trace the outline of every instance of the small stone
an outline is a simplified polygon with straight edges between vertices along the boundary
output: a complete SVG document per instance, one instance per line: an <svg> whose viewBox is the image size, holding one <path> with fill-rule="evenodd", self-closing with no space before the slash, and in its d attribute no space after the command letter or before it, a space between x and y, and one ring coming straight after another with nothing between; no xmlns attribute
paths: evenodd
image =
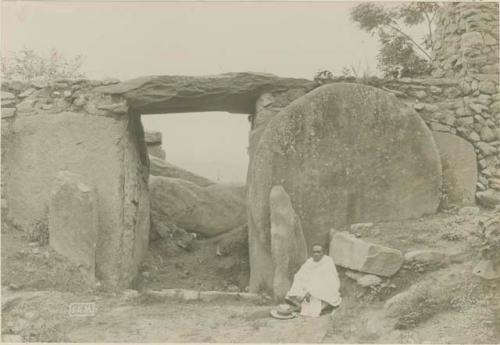
<svg viewBox="0 0 500 345"><path fill-rule="evenodd" d="M83 95L78 95L78 97L74 100L73 105L78 106L76 107L81 107L85 104L87 100L85 96Z"/></svg>
<svg viewBox="0 0 500 345"><path fill-rule="evenodd" d="M31 84L36 88L40 89L48 87L48 82L46 80L40 79L34 79Z"/></svg>
<svg viewBox="0 0 500 345"><path fill-rule="evenodd" d="M110 85L120 83L120 80L116 78L110 78L106 79L102 81L102 85Z"/></svg>
<svg viewBox="0 0 500 345"><path fill-rule="evenodd" d="M458 108L456 111L456 115L459 117L469 116L471 115L470 111L467 111L469 110L463 107L462 108Z"/></svg>
<svg viewBox="0 0 500 345"><path fill-rule="evenodd" d="M464 216L470 216L470 215L474 216L479 214L479 208L477 207L467 206L469 207L464 207L459 210L458 214Z"/></svg>
<svg viewBox="0 0 500 345"><path fill-rule="evenodd" d="M16 112L16 108L1 108L1 118L7 118L14 117L14 116Z"/></svg>
<svg viewBox="0 0 500 345"><path fill-rule="evenodd" d="M488 156L492 155L496 153L496 151L495 147L491 146L491 145L484 142L478 142L476 145L476 146L485 157Z"/></svg>
<svg viewBox="0 0 500 345"><path fill-rule="evenodd" d="M484 105L476 103L469 103L469 108L476 113L481 114L482 111L485 110L487 111L488 109L488 107Z"/></svg>
<svg viewBox="0 0 500 345"><path fill-rule="evenodd" d="M483 42L483 38L479 32L473 31L471 32L467 32L461 35L461 45L462 49L466 48L473 47L481 46Z"/></svg>
<svg viewBox="0 0 500 345"><path fill-rule="evenodd" d="M497 88L494 82L490 81L481 81L479 84L479 91L483 93L489 94L493 94L497 92Z"/></svg>
<svg viewBox="0 0 500 345"><path fill-rule="evenodd" d="M471 87L473 91L474 91L478 90L479 84L480 83L476 80L473 80L471 83Z"/></svg>
<svg viewBox="0 0 500 345"><path fill-rule="evenodd" d="M451 98L456 98L460 96L461 95L461 91L457 88L456 87L452 87L447 89L446 89L444 93L446 97Z"/></svg>
<svg viewBox="0 0 500 345"><path fill-rule="evenodd" d="M364 275L364 276L358 279L357 282L357 283L363 287L367 287L374 286L378 285L382 283L382 279L379 277L375 275Z"/></svg>
<svg viewBox="0 0 500 345"><path fill-rule="evenodd" d="M25 99L24 101L18 104L16 108L17 110L18 115L21 115L26 114L24 115L30 114L34 112L34 106L36 102L36 100L32 99Z"/></svg>
<svg viewBox="0 0 500 345"><path fill-rule="evenodd" d="M240 292L240 291L239 287L233 284L232 284L228 286L227 289L228 292Z"/></svg>
<svg viewBox="0 0 500 345"><path fill-rule="evenodd" d="M66 90L65 92L64 90L63 96L66 98L68 98L72 96L72 91L68 90Z"/></svg>
<svg viewBox="0 0 500 345"><path fill-rule="evenodd" d="M404 257L406 262L410 263L411 262L415 262L420 264L431 265L443 265L449 261L449 255L446 253L441 251L428 249L418 250L407 252Z"/></svg>
<svg viewBox="0 0 500 345"><path fill-rule="evenodd" d="M476 193L476 197L479 204L485 207L490 208L494 208L498 205L500 205L500 192L494 191L490 189L489 190L478 192Z"/></svg>
<svg viewBox="0 0 500 345"><path fill-rule="evenodd" d="M122 292L122 299L127 300L132 300L138 297L139 296L139 292L136 290L131 289L127 289Z"/></svg>
<svg viewBox="0 0 500 345"><path fill-rule="evenodd" d="M496 140L496 136L495 134L489 127L485 126L481 129L481 131L480 136L482 141L489 142Z"/></svg>
<svg viewBox="0 0 500 345"><path fill-rule="evenodd" d="M350 225L350 228L352 232L358 232L362 231L367 230L373 227L373 223L358 223Z"/></svg>
<svg viewBox="0 0 500 345"><path fill-rule="evenodd" d="M495 265L494 264L491 260L481 260L476 266L473 270L473 274L487 280L491 280L500 278L500 268Z"/></svg>
<svg viewBox="0 0 500 345"><path fill-rule="evenodd" d="M468 95L472 90L470 83L466 82L467 81L462 81L460 84L460 88L463 94Z"/></svg>
<svg viewBox="0 0 500 345"><path fill-rule="evenodd" d="M127 105L123 103L115 103L117 104L101 105L97 107L100 111L101 110L109 111L116 114L123 114L127 113L128 109Z"/></svg>
<svg viewBox="0 0 500 345"><path fill-rule="evenodd" d="M362 273L349 270L346 270L345 273L346 276L351 279L356 281L360 278L364 276L364 274Z"/></svg>
<svg viewBox="0 0 500 345"><path fill-rule="evenodd" d="M12 100L2 100L1 105L2 108L8 108L16 105L16 100L14 99L10 99Z"/></svg>
<svg viewBox="0 0 500 345"><path fill-rule="evenodd" d="M415 103L413 107L414 107L415 110L420 111L424 109L425 107L425 105L421 103Z"/></svg>
<svg viewBox="0 0 500 345"><path fill-rule="evenodd" d="M427 93L426 92L422 90L418 90L418 91L413 92L413 95L418 99L422 99L426 97L427 95Z"/></svg>
<svg viewBox="0 0 500 345"><path fill-rule="evenodd" d="M145 134L145 140L146 144L150 145L157 144L161 144L162 142L162 133L158 131L147 131L146 129Z"/></svg>
<svg viewBox="0 0 500 345"><path fill-rule="evenodd" d="M445 132L449 132L450 131L450 127L449 126L434 122L433 121L430 125L431 129L435 131Z"/></svg>
<svg viewBox="0 0 500 345"><path fill-rule="evenodd" d="M182 296L184 300L197 300L200 298L200 294L199 291L193 290L183 290L183 292Z"/></svg>
<svg viewBox="0 0 500 345"><path fill-rule="evenodd" d="M439 107L437 105L433 104L426 104L425 106L425 110L429 111L430 112L435 112L439 110Z"/></svg>
<svg viewBox="0 0 500 345"><path fill-rule="evenodd" d="M499 41L492 36L488 34L485 34L484 37L484 44L489 45L498 45Z"/></svg>
<svg viewBox="0 0 500 345"><path fill-rule="evenodd" d="M151 275L152 274L148 271L143 271L142 274L143 277L147 279L149 279Z"/></svg>
<svg viewBox="0 0 500 345"><path fill-rule="evenodd" d="M29 96L35 92L37 90L33 88L30 88L26 90L20 94L19 95L20 98L24 98Z"/></svg>
<svg viewBox="0 0 500 345"><path fill-rule="evenodd" d="M474 118L471 116L466 116L464 117L460 117L462 118L457 119L457 123L462 126L469 126L473 124L474 122Z"/></svg>
<svg viewBox="0 0 500 345"><path fill-rule="evenodd" d="M42 104L41 108L44 110L49 110L53 108L53 104Z"/></svg>
<svg viewBox="0 0 500 345"><path fill-rule="evenodd" d="M1 91L1 97L2 103L6 100L15 100L15 98L16 98L14 94L6 91Z"/></svg>
<svg viewBox="0 0 500 345"><path fill-rule="evenodd" d="M435 95L441 94L442 90L442 89L436 86L430 86L429 90L430 92L431 93Z"/></svg>

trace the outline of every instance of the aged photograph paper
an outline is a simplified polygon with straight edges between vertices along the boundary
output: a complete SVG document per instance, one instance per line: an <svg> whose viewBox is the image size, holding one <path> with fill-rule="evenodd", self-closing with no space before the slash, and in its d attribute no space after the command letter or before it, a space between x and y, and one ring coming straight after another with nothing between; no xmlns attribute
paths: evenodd
<svg viewBox="0 0 500 345"><path fill-rule="evenodd" d="M499 2L207 1L126 1L1 1L1 336L2 342L249 343L498 343L500 336L500 153Z"/></svg>

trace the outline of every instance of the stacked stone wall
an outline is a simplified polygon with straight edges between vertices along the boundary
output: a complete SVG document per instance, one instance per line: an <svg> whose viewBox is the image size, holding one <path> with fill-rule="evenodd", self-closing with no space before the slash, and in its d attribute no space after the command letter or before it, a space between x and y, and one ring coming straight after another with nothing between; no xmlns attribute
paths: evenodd
<svg viewBox="0 0 500 345"><path fill-rule="evenodd" d="M60 80L50 83L8 81L2 82L2 166L2 219L27 232L35 241L40 235L35 232L44 230L36 225L42 223L48 218L48 207L50 196L54 190L57 174L62 171L68 171L83 176L96 189L98 209L99 227L96 255L96 275L105 285L113 287L126 286L135 278L138 266L147 248L149 229L149 200L147 187L148 163L143 131L138 114L129 113L126 100L118 96L104 95L93 90L97 87L117 81Z"/></svg>

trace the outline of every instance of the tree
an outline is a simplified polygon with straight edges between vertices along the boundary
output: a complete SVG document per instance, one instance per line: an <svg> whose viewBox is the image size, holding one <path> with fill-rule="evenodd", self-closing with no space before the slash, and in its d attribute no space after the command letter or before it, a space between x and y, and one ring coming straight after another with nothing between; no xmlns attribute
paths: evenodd
<svg viewBox="0 0 500 345"><path fill-rule="evenodd" d="M433 43L434 20L440 6L433 2L408 2L397 6L388 7L375 3L365 3L358 5L352 9L350 14L353 21L358 23L361 29L373 35L377 33L382 46L377 58L379 67L385 76L415 76L424 74L428 72L432 58L430 53ZM420 45L415 39L405 32L405 28L426 23L427 33Z"/></svg>
<svg viewBox="0 0 500 345"><path fill-rule="evenodd" d="M44 56L29 48L25 48L19 51L11 52L6 56L1 56L1 74L4 79L13 79L25 81L29 81L41 79L47 81L62 79L82 78L86 76L81 70L83 63L83 57L80 55L70 58L65 57L62 53L53 48L48 55Z"/></svg>

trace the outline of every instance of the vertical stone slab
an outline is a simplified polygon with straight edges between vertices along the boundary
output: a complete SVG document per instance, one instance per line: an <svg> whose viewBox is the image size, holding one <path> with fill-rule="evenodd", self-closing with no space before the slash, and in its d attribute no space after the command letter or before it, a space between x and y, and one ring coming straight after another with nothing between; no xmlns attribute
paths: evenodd
<svg viewBox="0 0 500 345"><path fill-rule="evenodd" d="M98 216L96 195L94 188L84 182L84 178L80 175L66 171L62 171L57 174L57 179L55 188L51 196L49 206L49 242L51 247L60 254L66 257L72 262L77 265L81 265L88 273L88 277L93 281L95 277L95 264L96 246L98 234Z"/></svg>
<svg viewBox="0 0 500 345"><path fill-rule="evenodd" d="M273 187L270 194L271 246L271 253L274 267L273 286L273 293L275 298L280 299L284 297L290 288L293 276L307 259L307 248L299 217L294 210L289 196L286 192L283 187L278 185Z"/></svg>
<svg viewBox="0 0 500 345"><path fill-rule="evenodd" d="M448 203L460 205L467 204L474 204L475 200L475 194L477 179L477 170L476 155L474 151L474 147L466 141L454 135L438 132L432 132L441 158L443 177L443 186Z"/></svg>

